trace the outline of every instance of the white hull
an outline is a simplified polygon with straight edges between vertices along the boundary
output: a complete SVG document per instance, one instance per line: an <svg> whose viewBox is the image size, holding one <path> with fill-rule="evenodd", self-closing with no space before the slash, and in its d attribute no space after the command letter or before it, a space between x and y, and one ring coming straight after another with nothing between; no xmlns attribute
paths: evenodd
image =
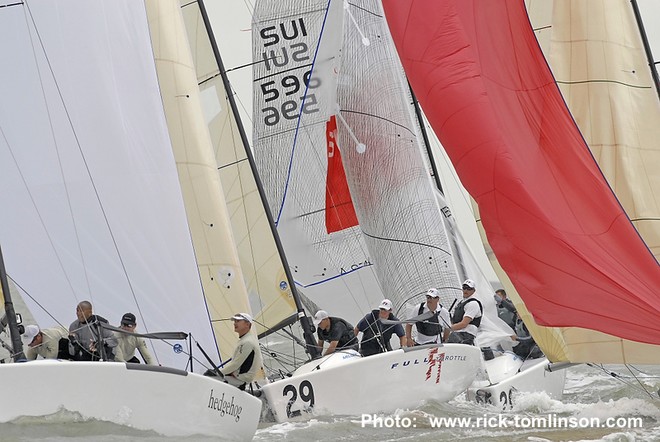
<svg viewBox="0 0 660 442"><path fill-rule="evenodd" d="M83 417L112 422L143 430L152 430L167 436L182 436L196 434L212 435L227 439L250 440L255 434L261 412L261 400L213 378L173 369L135 364L103 362L79 362L48 360L38 360L24 363L0 364L0 390L17 392L0 409L0 422L7 422L22 416L45 416L63 409L80 413Z"/></svg>
<svg viewBox="0 0 660 442"><path fill-rule="evenodd" d="M542 358L524 361L518 373L517 369L512 373L507 373L502 364L503 358L509 358L513 361L520 359L511 354L506 354L485 362L486 370L491 380L502 379L492 383L485 381L481 385L477 382L467 390L467 399L475 401L500 406L504 409L512 408L517 392L544 392L554 399L561 399L565 383L565 369L554 372L546 370L549 362L546 358Z"/></svg>
<svg viewBox="0 0 660 442"><path fill-rule="evenodd" d="M340 352L308 363L296 371L292 377L270 383L262 387L265 398L276 420L281 423L300 416L307 417L314 415L358 415L366 413L391 412L397 409L416 407L426 400L449 401L472 384L482 364L481 352L477 347L458 344L447 344L439 346L422 346L404 350L400 349L364 358L353 352Z"/></svg>

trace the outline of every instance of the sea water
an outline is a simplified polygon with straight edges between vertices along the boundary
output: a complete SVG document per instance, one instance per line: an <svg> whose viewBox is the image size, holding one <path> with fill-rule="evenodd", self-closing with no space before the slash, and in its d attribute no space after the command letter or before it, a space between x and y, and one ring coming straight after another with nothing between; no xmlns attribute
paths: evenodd
<svg viewBox="0 0 660 442"><path fill-rule="evenodd" d="M376 441L531 441L660 441L660 366L642 366L628 368L624 366L606 366L606 370L585 365L568 368L566 386L562 401L550 399L545 393L518 394L515 398L513 408L506 410L468 402L463 394L448 403L429 402L415 409L376 415L319 417L306 421L283 423L261 423L255 436L254 441L313 441L317 440ZM109 423L83 419L74 413L62 412L52 416L37 418L22 418L10 423L0 424L0 441L28 441L59 442L92 441L124 442L175 441L202 442L220 440L221 436L166 437ZM93 395L93 388L90 392L90 400L103 400ZM10 401L5 400L2 406L10 406Z"/></svg>

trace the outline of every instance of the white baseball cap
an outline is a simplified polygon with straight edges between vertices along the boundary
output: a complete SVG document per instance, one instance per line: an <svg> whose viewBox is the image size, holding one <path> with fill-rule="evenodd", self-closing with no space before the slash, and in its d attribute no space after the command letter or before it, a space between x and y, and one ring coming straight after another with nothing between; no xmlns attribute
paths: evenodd
<svg viewBox="0 0 660 442"><path fill-rule="evenodd" d="M329 318L329 316L327 312L323 310L319 310L315 315L313 321L316 326L324 319Z"/></svg>
<svg viewBox="0 0 660 442"><path fill-rule="evenodd" d="M379 309L388 310L392 310L392 302L388 299L383 299L379 306Z"/></svg>
<svg viewBox="0 0 660 442"><path fill-rule="evenodd" d="M27 325L26 327L25 325L25 330L22 336L23 343L26 345L29 345L40 331L38 326L36 325Z"/></svg>
<svg viewBox="0 0 660 442"><path fill-rule="evenodd" d="M470 288L471 289L475 289L475 283L474 281L470 279L466 279L463 283L463 286L466 286Z"/></svg>
<svg viewBox="0 0 660 442"><path fill-rule="evenodd" d="M253 319L250 314L244 313L238 313L231 317L232 320L237 321L242 320L246 321L252 325Z"/></svg>
<svg viewBox="0 0 660 442"><path fill-rule="evenodd" d="M426 295L431 297L438 298L441 296L436 288L431 288L427 291Z"/></svg>

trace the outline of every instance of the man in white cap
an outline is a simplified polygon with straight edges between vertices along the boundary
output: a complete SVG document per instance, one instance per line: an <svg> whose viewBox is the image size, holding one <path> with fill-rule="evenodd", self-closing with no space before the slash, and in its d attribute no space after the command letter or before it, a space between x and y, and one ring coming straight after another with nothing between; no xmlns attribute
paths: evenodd
<svg viewBox="0 0 660 442"><path fill-rule="evenodd" d="M453 331L450 336L448 342L474 345L474 340L481 322L483 311L482 303L474 296L476 289L474 281L469 278L462 283L463 299L456 306L452 318L452 324L451 328Z"/></svg>
<svg viewBox="0 0 660 442"><path fill-rule="evenodd" d="M239 338L236 348L231 359L223 365L220 371L225 377L225 382L243 389L256 378L263 365L262 357L256 334L250 332L252 327L253 319L248 313L237 313L231 318L234 325L234 331L238 334Z"/></svg>
<svg viewBox="0 0 660 442"><path fill-rule="evenodd" d="M407 345L411 347L415 345L419 345L440 343L446 341L449 334L450 318L448 310L439 303L440 294L436 288L430 288L426 294L426 301L423 302L410 313L411 317L418 316L428 312L432 313L431 317L423 321L419 321L414 324L417 331L417 335L414 341L412 338L412 328L413 324L406 324L406 331Z"/></svg>
<svg viewBox="0 0 660 442"><path fill-rule="evenodd" d="M323 310L319 310L314 317L314 323L317 328L317 335L319 342L318 344L322 353L325 341L330 343L328 348L323 355L328 355L337 350L345 350L350 349L357 350L357 339L353 330L353 326L341 318L335 317L330 317L327 312Z"/></svg>
<svg viewBox="0 0 660 442"><path fill-rule="evenodd" d="M394 321L400 321L392 312L392 302L388 299L384 299L380 304L377 310L373 310L360 320L354 330L355 337L359 332L363 333L362 339L360 343L360 353L364 356L368 356L392 350L390 342L392 335L395 334L399 337L401 347L405 346L406 340L405 333L401 324L383 324L379 319L386 319Z"/></svg>
<svg viewBox="0 0 660 442"><path fill-rule="evenodd" d="M22 336L23 343L27 348L25 353L28 360L35 360L39 355L45 359L69 359L68 348L68 331L63 327L56 327L44 329L39 329L38 325L27 325Z"/></svg>

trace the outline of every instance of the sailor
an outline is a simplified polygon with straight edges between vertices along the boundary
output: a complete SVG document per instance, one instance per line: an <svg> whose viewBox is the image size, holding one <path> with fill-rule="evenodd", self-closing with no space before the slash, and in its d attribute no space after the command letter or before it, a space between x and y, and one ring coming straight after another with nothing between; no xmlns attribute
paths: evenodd
<svg viewBox="0 0 660 442"><path fill-rule="evenodd" d="M135 354L136 349L138 350L147 365L154 365L153 359L144 339L140 337L133 335L137 326L136 322L136 318L134 314L129 312L123 315L120 322L120 328L131 333L115 332L118 342L116 349L115 360L120 362L141 363Z"/></svg>
<svg viewBox="0 0 660 442"><path fill-rule="evenodd" d="M517 315L516 324L514 329L516 333L514 339L518 341L518 345L514 346L513 349L514 353L524 359L533 359L543 357L543 353L538 346L529 332L526 326L518 314Z"/></svg>
<svg viewBox="0 0 660 442"><path fill-rule="evenodd" d="M499 289L495 291L494 298L497 306L498 314L499 318L501 319L508 325L514 330L516 326L516 320L517 312L515 307L510 299L508 299L506 293L504 289Z"/></svg>
<svg viewBox="0 0 660 442"><path fill-rule="evenodd" d="M456 306L452 318L452 323L451 327L452 331L447 342L474 345L474 340L477 334L478 328L481 322L483 311L482 303L474 296L476 289L474 281L469 278L462 283L463 299Z"/></svg>
<svg viewBox="0 0 660 442"><path fill-rule="evenodd" d="M263 365L261 352L259 346L256 334L251 331L253 319L248 313L238 313L231 317L234 327L234 331L238 334L239 338L238 342L232 357L219 371L225 376L225 382L243 389L248 384L255 380Z"/></svg>
<svg viewBox="0 0 660 442"><path fill-rule="evenodd" d="M404 348L406 340L405 333L401 324L383 324L379 319L385 319L395 321L399 320L392 314L392 302L388 299L384 299L380 304L377 310L373 310L360 320L354 330L355 337L359 332L363 333L362 339L360 343L360 353L364 356L368 356L392 350L390 342L392 335L395 334L400 338L400 346Z"/></svg>
<svg viewBox="0 0 660 442"><path fill-rule="evenodd" d="M315 315L314 319L314 323L317 328L318 344L322 352L325 341L329 341L329 346L324 355L328 355L338 350L349 350L347 349L357 350L358 345L353 326L343 319L336 317L330 317L327 312L323 310L319 310Z"/></svg>
<svg viewBox="0 0 660 442"><path fill-rule="evenodd" d="M117 340L113 332L108 329L102 327L101 323L109 323L106 319L100 316L93 314L92 304L88 301L82 301L77 305L76 310L77 320L70 325L69 330L70 352L74 360L88 361L105 360L114 360L114 350L117 345ZM100 341L103 345L97 345Z"/></svg>
<svg viewBox="0 0 660 442"><path fill-rule="evenodd" d="M407 345L409 346L439 343L446 340L450 332L449 327L451 323L448 310L439 303L440 294L436 288L430 288L426 294L426 301L422 303L412 311L410 316L418 316L426 312L430 312L434 315L423 321L419 321L414 324L417 331L417 335L415 340L412 339L412 328L413 324L406 324L406 331Z"/></svg>
<svg viewBox="0 0 660 442"><path fill-rule="evenodd" d="M28 347L26 354L27 360L35 360L39 356L45 359L69 359L68 344L68 332L65 328L60 326L51 328L41 329L36 325L27 325L22 338L24 345Z"/></svg>

